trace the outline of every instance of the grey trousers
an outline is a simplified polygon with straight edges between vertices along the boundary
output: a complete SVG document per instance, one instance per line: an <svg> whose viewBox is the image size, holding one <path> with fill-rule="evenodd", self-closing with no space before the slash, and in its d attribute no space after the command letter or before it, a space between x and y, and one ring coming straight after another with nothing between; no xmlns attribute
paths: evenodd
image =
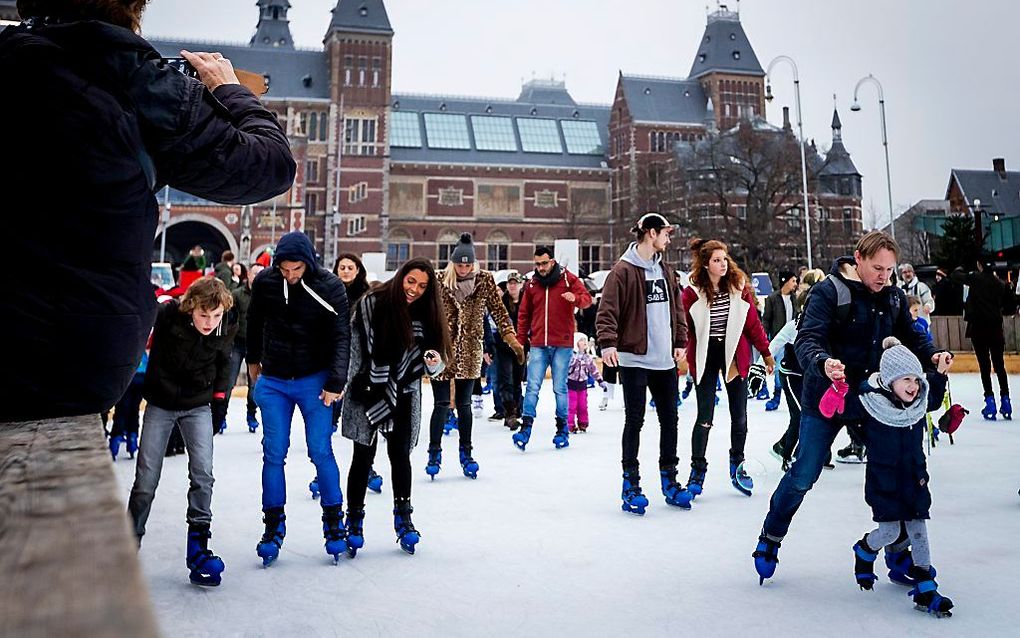
<svg viewBox="0 0 1020 638"><path fill-rule="evenodd" d="M146 522L160 477L168 440L175 424L179 427L187 449L189 464L189 481L187 523L210 524L212 519L211 506L213 482L213 441L211 409L208 405L181 411L165 410L150 404L145 409L136 464L136 474L129 501L129 511L135 532L139 539L144 535Z"/></svg>
<svg viewBox="0 0 1020 638"><path fill-rule="evenodd" d="M895 543L901 534L901 522L905 529L914 564L923 568L929 567L931 563L930 548L925 519L915 519L899 522L880 522L878 527L866 535L866 542L870 548L881 548Z"/></svg>

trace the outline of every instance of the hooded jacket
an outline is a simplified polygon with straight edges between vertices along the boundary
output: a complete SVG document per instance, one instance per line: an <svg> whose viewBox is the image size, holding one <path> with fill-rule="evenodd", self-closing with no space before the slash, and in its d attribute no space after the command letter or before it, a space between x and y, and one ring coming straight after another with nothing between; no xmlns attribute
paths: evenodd
<svg viewBox="0 0 1020 638"><path fill-rule="evenodd" d="M252 204L288 190L293 181L295 166L286 137L277 120L245 87L227 84L210 93L200 82L160 63L160 56L148 42L129 30L98 21L10 26L0 33L0 76L3 82L0 121L10 123L3 135L4 152L0 153L0 190L4 198L4 250L9 259L31 266L32 276L10 265L0 268L0 352L0 420L56 417L100 412L113 406L130 383L157 313L150 278L150 262L159 209L153 193L165 184L220 203Z"/></svg>
<svg viewBox="0 0 1020 638"><path fill-rule="evenodd" d="M597 341L601 349L616 348L619 352L642 356L648 353L648 297L649 293L644 266L639 265L638 259L627 259L628 255L637 256L633 246L613 267L604 284L596 320ZM661 271L666 284L666 290L661 292L667 296L668 323L661 326L669 336L671 357L673 348L686 348L688 339L688 328L683 316L678 277L674 269L660 258L653 262Z"/></svg>
<svg viewBox="0 0 1020 638"><path fill-rule="evenodd" d="M180 312L179 300L171 300L160 307L154 329L150 354L143 387L143 395L147 402L166 410L186 410L210 403L215 393L225 393L230 385L230 356L237 325L227 323L227 313L220 325L210 335L203 335L194 327L191 315Z"/></svg>
<svg viewBox="0 0 1020 638"><path fill-rule="evenodd" d="M338 277L318 266L311 241L302 232L292 232L282 236L275 253L272 268L260 272L253 282L251 303L248 314L247 361L251 364L262 363L262 374L281 379L294 379L325 371L329 374L323 389L335 393L342 391L347 379L350 341L349 309L345 287ZM282 261L301 261L307 266L298 284L289 285L279 269Z"/></svg>
<svg viewBox="0 0 1020 638"><path fill-rule="evenodd" d="M576 329L574 314L575 308L584 309L591 305L592 297L578 277L556 264L559 275L554 277L550 285L546 286L539 283L537 273L523 286L521 293L521 302L518 311L518 339L524 345L535 347L558 347L573 348L573 339ZM575 300L570 303L561 296L568 292L573 293Z"/></svg>
<svg viewBox="0 0 1020 638"><path fill-rule="evenodd" d="M839 359L845 366L847 381L853 393L868 376L879 369L883 339L893 335L914 354L927 369L936 350L931 341L914 330L903 291L895 286L887 286L874 294L860 281L853 257L843 257L835 260L829 275L839 278L851 292L847 317L841 320L838 310L838 300L836 286L828 278L813 286L802 314L800 326L794 345L798 362L804 373L804 384L801 400L803 412L824 419L818 407L822 396L832 383L824 371L824 361L829 358ZM854 402L849 401L840 420L851 423L858 422L862 417Z"/></svg>

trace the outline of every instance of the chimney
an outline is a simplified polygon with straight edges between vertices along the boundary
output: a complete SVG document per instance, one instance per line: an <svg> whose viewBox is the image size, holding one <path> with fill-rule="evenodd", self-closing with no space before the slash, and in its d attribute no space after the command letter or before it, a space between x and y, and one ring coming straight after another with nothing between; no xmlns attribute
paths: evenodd
<svg viewBox="0 0 1020 638"><path fill-rule="evenodd" d="M783 131L792 131L791 124L789 114L789 107L784 105L783 110Z"/></svg>
<svg viewBox="0 0 1020 638"><path fill-rule="evenodd" d="M993 158L993 170L998 174L999 178L1005 180L1006 178L1005 159L1000 157L1001 158Z"/></svg>

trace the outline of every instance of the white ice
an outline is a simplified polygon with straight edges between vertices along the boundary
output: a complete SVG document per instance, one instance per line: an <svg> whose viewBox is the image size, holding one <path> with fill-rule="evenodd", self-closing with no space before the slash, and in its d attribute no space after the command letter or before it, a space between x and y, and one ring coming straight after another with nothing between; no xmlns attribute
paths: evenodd
<svg viewBox="0 0 1020 638"><path fill-rule="evenodd" d="M261 437L245 428L243 401L233 399L226 434L215 438L215 486L212 548L226 561L221 587L205 589L190 585L185 565L187 457L167 458L140 556L162 632L168 636L662 636L889 635L1016 636L1020 617L1016 603L1020 521L1020 421L983 422L978 375L957 373L953 378L954 399L972 410L950 446L945 436L929 457L934 502L929 529L940 590L955 602L954 617L940 620L914 610L905 588L888 582L880 557L876 590L862 593L854 582L851 545L874 526L863 498L864 465L840 465L824 473L803 504L782 547L777 575L760 588L750 557L781 470L767 451L786 426L787 408L766 414L763 402L750 401L747 456L765 469L749 499L729 485L727 465L728 434L724 400L709 447L709 471L704 493L689 512L664 505L657 473L658 425L649 409L641 447L643 486L652 503L643 518L620 511L620 439L623 415L621 394L606 412L596 410L601 391L590 390L590 432L571 436L569 448L554 450L551 387L544 387L536 426L527 453L516 450L503 424L489 421L491 397L474 429L475 456L481 467L477 481L463 477L458 464L456 432L444 438L444 465L435 482L425 476L427 424L412 457L414 522L423 535L415 556L405 555L395 543L388 460L380 449L375 467L386 478L382 495L367 493L366 544L355 560L342 559L335 567L323 549L319 506L306 489L315 472L307 458L300 421L294 426L288 466L287 537L278 561L266 570L254 550L262 531L260 504ZM693 394L680 410L681 474L685 480L695 407ZM337 434L334 443L344 489L351 455L351 443ZM124 453L114 466L125 501L135 466ZM833 449L847 443L842 433Z"/></svg>

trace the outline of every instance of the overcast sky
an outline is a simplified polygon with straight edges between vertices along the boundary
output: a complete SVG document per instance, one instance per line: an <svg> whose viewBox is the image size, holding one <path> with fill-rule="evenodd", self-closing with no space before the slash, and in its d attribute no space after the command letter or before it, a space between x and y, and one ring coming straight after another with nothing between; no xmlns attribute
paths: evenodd
<svg viewBox="0 0 1020 638"><path fill-rule="evenodd" d="M864 208L884 217L888 208L877 93L872 85L861 87L862 112L850 113L854 85L869 72L882 81L886 96L894 207L900 210L923 198L943 198L951 168L991 168L992 157L1005 156L1008 170L1020 168L1020 134L1016 116L1020 95L1017 46L1020 3L1015 0L746 0L739 4L743 26L763 67L777 55L790 55L799 64L806 136L828 148L834 92L844 127L844 141L864 179ZM610 104L619 73L686 77L705 27L707 0L387 0L387 10L395 32L393 86L395 91L516 98L522 79L553 76L563 79L576 101ZM143 24L144 35L247 43L258 18L255 0L152 0ZM335 0L291 0L291 30L298 47L320 48ZM792 75L787 66L776 66L773 90L777 99L767 107L770 121L780 123L783 104L793 106Z"/></svg>

